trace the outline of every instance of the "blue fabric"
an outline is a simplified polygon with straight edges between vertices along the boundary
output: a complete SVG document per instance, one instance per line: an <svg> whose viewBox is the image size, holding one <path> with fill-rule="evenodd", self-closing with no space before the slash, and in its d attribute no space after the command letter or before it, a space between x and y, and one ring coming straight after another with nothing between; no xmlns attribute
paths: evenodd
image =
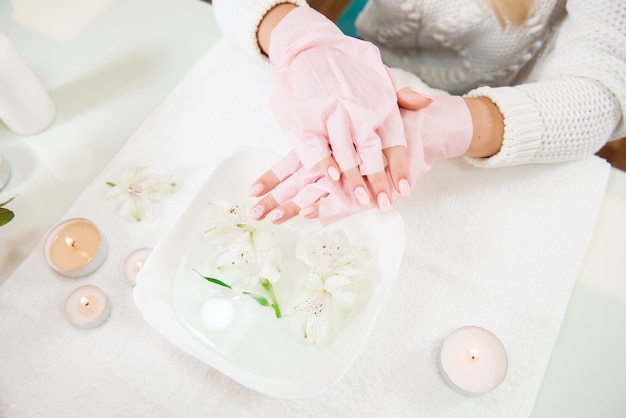
<svg viewBox="0 0 626 418"><path fill-rule="evenodd" d="M347 35L355 37L358 37L354 24L356 18L360 12L363 8L367 0L353 0L349 6L339 18L336 23L339 28Z"/></svg>

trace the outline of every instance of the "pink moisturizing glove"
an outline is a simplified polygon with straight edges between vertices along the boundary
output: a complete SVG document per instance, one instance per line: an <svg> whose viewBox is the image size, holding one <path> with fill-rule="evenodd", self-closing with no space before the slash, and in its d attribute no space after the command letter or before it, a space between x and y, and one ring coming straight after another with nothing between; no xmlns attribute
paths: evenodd
<svg viewBox="0 0 626 418"><path fill-rule="evenodd" d="M429 170L436 161L462 156L468 148L472 139L473 127L470 113L463 99L457 96L445 96L436 98L429 107L417 111L401 109L401 113L407 141L412 183ZM316 167L310 170L300 166L296 171L277 187L276 199L280 204L290 199L303 209L319 200L319 217L322 223L326 225L368 208L355 202L349 191L344 189L341 184L322 177ZM284 174L289 167L296 166L292 155L285 158L272 169L276 172ZM400 196L394 192L392 201ZM375 207L372 203L371 208Z"/></svg>
<svg viewBox="0 0 626 418"><path fill-rule="evenodd" d="M384 159L381 149L397 145L406 145L396 95L393 77L382 62L379 51L373 44L344 35L330 20L309 7L298 7L286 15L272 32L269 54L270 59L275 65L275 87L269 105L305 167L310 168L332 153L342 172L358 165L363 175L384 171Z"/></svg>

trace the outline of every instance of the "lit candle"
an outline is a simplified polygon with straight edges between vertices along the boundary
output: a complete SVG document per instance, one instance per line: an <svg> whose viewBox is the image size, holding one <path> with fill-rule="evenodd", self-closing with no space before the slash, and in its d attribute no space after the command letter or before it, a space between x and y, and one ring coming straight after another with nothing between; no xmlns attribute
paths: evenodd
<svg viewBox="0 0 626 418"><path fill-rule="evenodd" d="M128 255L124 262L123 269L124 274L125 278L129 281L131 285L135 286L136 282L136 278L139 272L152 252L152 248L139 248L132 252Z"/></svg>
<svg viewBox="0 0 626 418"><path fill-rule="evenodd" d="M466 326L453 331L445 340L441 349L439 363L441 375L449 386L460 393L467 395L480 395L495 389L503 382L508 370L508 361L506 351L499 339L492 333L484 328L473 326Z"/></svg>
<svg viewBox="0 0 626 418"><path fill-rule="evenodd" d="M111 310L111 306L104 292L98 287L91 285L86 285L78 288L71 293L67 299L65 305L65 315L69 322L78 327L83 328L93 328L103 323L108 317Z"/></svg>
<svg viewBox="0 0 626 418"><path fill-rule="evenodd" d="M85 219L76 218L65 221L53 228L46 241L45 248L45 256L48 263L54 270L68 277L80 277L88 275L97 269L103 262L107 253L107 245L106 241L96 226L91 222Z"/></svg>

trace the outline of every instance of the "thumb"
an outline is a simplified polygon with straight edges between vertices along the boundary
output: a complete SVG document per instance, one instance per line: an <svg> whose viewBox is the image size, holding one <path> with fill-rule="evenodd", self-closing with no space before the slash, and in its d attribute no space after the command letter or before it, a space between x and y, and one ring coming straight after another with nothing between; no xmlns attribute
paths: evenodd
<svg viewBox="0 0 626 418"><path fill-rule="evenodd" d="M433 100L431 97L420 94L408 87L404 87L397 92L397 101L399 106L406 109L413 110L417 110L422 109L427 107L431 104Z"/></svg>

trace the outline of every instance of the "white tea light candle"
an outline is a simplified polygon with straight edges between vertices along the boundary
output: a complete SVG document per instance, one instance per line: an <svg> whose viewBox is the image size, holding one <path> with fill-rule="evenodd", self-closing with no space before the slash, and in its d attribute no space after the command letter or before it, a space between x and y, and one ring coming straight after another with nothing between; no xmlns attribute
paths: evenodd
<svg viewBox="0 0 626 418"><path fill-rule="evenodd" d="M83 328L93 328L103 323L110 316L111 306L105 293L98 287L91 285L86 285L78 288L71 293L67 299L65 305L65 315L69 322L78 327Z"/></svg>
<svg viewBox="0 0 626 418"><path fill-rule="evenodd" d="M453 331L445 340L441 348L439 363L441 374L448 385L459 393L472 396L483 394L495 389L503 382L508 370L508 360L506 351L500 340L491 332L483 328L475 326L466 326Z"/></svg>
<svg viewBox="0 0 626 418"><path fill-rule="evenodd" d="M107 251L107 242L96 226L87 219L76 218L67 220L54 227L45 241L45 256L48 263L54 270L68 277L80 277L88 275L100 267L106 257Z"/></svg>
<svg viewBox="0 0 626 418"><path fill-rule="evenodd" d="M152 252L152 248L146 248L140 248L135 250L128 255L124 262L123 268L123 272L125 277L133 287L136 285L136 278L139 272Z"/></svg>

